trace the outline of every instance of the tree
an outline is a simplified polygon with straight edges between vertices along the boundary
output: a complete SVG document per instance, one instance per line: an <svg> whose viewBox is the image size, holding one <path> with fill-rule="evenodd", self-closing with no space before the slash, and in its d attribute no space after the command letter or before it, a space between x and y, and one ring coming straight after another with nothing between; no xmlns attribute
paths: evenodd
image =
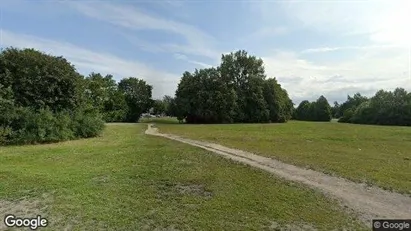
<svg viewBox="0 0 411 231"><path fill-rule="evenodd" d="M176 109L177 111L176 105L175 98L171 97L172 96L165 95L163 98L163 102L165 106L165 114L168 116L176 116Z"/></svg>
<svg viewBox="0 0 411 231"><path fill-rule="evenodd" d="M286 90L281 88L281 85L277 82L276 78L270 78L264 81L264 96L269 112L269 120L272 122L284 122L291 119L294 108L293 104Z"/></svg>
<svg viewBox="0 0 411 231"><path fill-rule="evenodd" d="M165 114L167 105L166 104L163 100L156 99L158 100L154 100L153 105L153 114L159 115L161 114Z"/></svg>
<svg viewBox="0 0 411 231"><path fill-rule="evenodd" d="M147 84L144 80L132 77L130 77L121 80L118 85L119 90L124 94L126 103L127 103L128 107L126 118L126 122L137 122L143 113L147 112L153 104L152 95L152 86Z"/></svg>
<svg viewBox="0 0 411 231"><path fill-rule="evenodd" d="M331 108L327 100L324 96L320 96L315 102L310 102L307 100L302 101L299 105L296 110L296 119L298 120L309 121L330 121L332 117L331 112Z"/></svg>
<svg viewBox="0 0 411 231"><path fill-rule="evenodd" d="M177 117L181 119L185 118L188 123L225 123L232 122L232 119L236 103L236 99L235 92L222 82L222 79L218 70L214 68L209 68L207 69L197 70L192 74L188 72L185 72L178 86L176 93L176 99Z"/></svg>
<svg viewBox="0 0 411 231"><path fill-rule="evenodd" d="M332 117L331 110L331 108L327 100L324 96L321 95L317 100L314 105L315 111L315 116L314 120L317 121L331 121Z"/></svg>
<svg viewBox="0 0 411 231"><path fill-rule="evenodd" d="M406 92L403 88L398 88L393 91L394 92L381 90L377 91L375 95L369 99L363 97L359 94L357 94L353 97L348 97L348 100L343 105L347 108L339 122L343 122L361 124L393 125L411 126L411 94Z"/></svg>
<svg viewBox="0 0 411 231"><path fill-rule="evenodd" d="M192 73L188 72L184 72L177 88L174 101L171 108L177 109L173 113L180 121L184 119L189 123L226 123L285 122L291 118L294 108L293 104L286 90L282 88L275 78L266 79L263 61L259 58L249 55L244 49L239 51L222 56L221 63L218 67L196 70Z"/></svg>
<svg viewBox="0 0 411 231"><path fill-rule="evenodd" d="M121 122L125 120L128 109L125 99L124 95L118 90L118 86L112 75L107 75L103 77L100 73L96 73L92 72L85 80L86 84L85 90L87 98L90 101L94 108L98 109L101 114L106 122Z"/></svg>
<svg viewBox="0 0 411 231"><path fill-rule="evenodd" d="M340 106L338 102L336 101L334 101L334 104L331 108L331 112L333 117L336 118L340 118L341 116L339 110L340 110Z"/></svg>
<svg viewBox="0 0 411 231"><path fill-rule="evenodd" d="M338 113L342 116L339 120L339 122L350 122L351 118L350 116L352 116L357 107L363 103L364 102L368 100L367 97L362 96L360 93L357 93L352 97L348 95L347 97L347 101L340 105ZM347 113L345 112L348 110L349 110Z"/></svg>
<svg viewBox="0 0 411 231"><path fill-rule="evenodd" d="M0 144L14 144L37 143L54 142L76 138L97 136L104 129L104 122L98 112L93 109L91 100L86 96L86 83L84 79L68 61L62 57L57 57L32 49L5 48L0 54Z"/></svg>
<svg viewBox="0 0 411 231"><path fill-rule="evenodd" d="M234 119L237 122L267 122L269 118L269 112L263 94L263 85L265 78L265 71L262 60L254 56L250 56L245 50L241 50L226 55L222 55L221 64L219 68L223 81L228 88L228 89L232 89L236 92L237 98L236 109Z"/></svg>
<svg viewBox="0 0 411 231"><path fill-rule="evenodd" d="M104 78L100 73L96 73L92 72L85 80L86 80L86 89L87 87L86 93L95 108L97 108L102 111L104 110L104 107L106 103L110 100L110 96L113 95L113 92L116 91L117 86L115 81L112 77L112 75L106 75Z"/></svg>
<svg viewBox="0 0 411 231"><path fill-rule="evenodd" d="M126 121L126 117L128 113L128 107L125 96L117 87L117 89L109 92L108 98L109 99L104 102L103 115L106 122L122 122Z"/></svg>
<svg viewBox="0 0 411 231"><path fill-rule="evenodd" d="M307 100L303 100L296 109L296 119L299 120L303 120L307 121L311 120L311 113L312 115L311 107L312 107L310 102Z"/></svg>
<svg viewBox="0 0 411 231"><path fill-rule="evenodd" d="M29 107L36 109L48 107L53 111L59 111L68 109L73 110L79 106L83 92L81 86L83 78L65 58L48 55L33 49L28 49L6 48L0 53L0 83L6 88L12 87L14 102L16 106Z"/></svg>

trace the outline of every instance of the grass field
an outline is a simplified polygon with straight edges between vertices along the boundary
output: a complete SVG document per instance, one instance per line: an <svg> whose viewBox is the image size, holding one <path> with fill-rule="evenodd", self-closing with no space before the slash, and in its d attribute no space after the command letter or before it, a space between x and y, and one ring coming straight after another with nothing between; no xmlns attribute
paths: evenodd
<svg viewBox="0 0 411 231"><path fill-rule="evenodd" d="M285 162L345 177L358 182L363 182L403 193L411 194L411 127L399 127L377 126L331 123L320 123L291 121L285 124L262 124L206 125L170 124L157 124L161 132L175 134L184 137L213 142L281 160Z"/></svg>
<svg viewBox="0 0 411 231"><path fill-rule="evenodd" d="M106 129L102 137L45 145L13 147L0 147L0 207L4 213L12 213L17 205L28 211L38 211L50 221L51 225L44 230L62 230L67 227L77 230L96 230L100 229L121 230L153 230L157 228L174 228L183 230L270 230L277 224L281 226L307 224L322 230L340 229L350 227L356 230L367 230L332 201L310 189L278 179L269 174L222 158L205 151L179 143L143 134L147 124L129 125L110 124ZM201 131L192 126L183 125L176 127L163 127L164 130L190 134ZM221 131L217 131L217 136L224 137L225 129L231 131L245 127L221 126ZM20 203L24 196L26 203ZM38 201L32 205L28 201Z"/></svg>

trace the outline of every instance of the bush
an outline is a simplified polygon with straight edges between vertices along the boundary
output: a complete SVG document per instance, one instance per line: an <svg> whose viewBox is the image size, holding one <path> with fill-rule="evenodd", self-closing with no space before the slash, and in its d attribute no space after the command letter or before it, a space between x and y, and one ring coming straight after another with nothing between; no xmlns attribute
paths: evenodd
<svg viewBox="0 0 411 231"><path fill-rule="evenodd" d="M0 144L27 144L50 143L69 140L77 138L87 138L96 136L100 134L104 127L104 122L99 114L94 112L85 112L79 111L75 112L73 116L70 116L71 112L65 111L54 113L49 109L34 110L34 109L20 107L15 109L16 116L9 126L1 125L0 128Z"/></svg>
<svg viewBox="0 0 411 231"><path fill-rule="evenodd" d="M7 144L8 140L9 139L7 139L9 135L10 135L12 131L10 127L6 126L0 126L0 145L2 145Z"/></svg>
<svg viewBox="0 0 411 231"><path fill-rule="evenodd" d="M345 123L350 123L351 121L352 116L353 118L354 112L353 108L348 108L350 109L345 110L342 117L338 120L338 122Z"/></svg>
<svg viewBox="0 0 411 231"><path fill-rule="evenodd" d="M127 114L126 110L116 110L114 111L107 111L103 113L103 117L104 121L109 122L121 122L125 121L126 116Z"/></svg>
<svg viewBox="0 0 411 231"><path fill-rule="evenodd" d="M22 49L8 48L0 52L0 144L27 144L57 142L78 138L86 138L99 135L104 127L104 122L99 113L84 109L91 104L90 99L86 97L84 77L80 75L68 61L61 57L52 56L33 49Z"/></svg>
<svg viewBox="0 0 411 231"><path fill-rule="evenodd" d="M93 111L78 111L74 116L74 118L72 124L72 130L73 130L76 137L84 138L88 138L93 137L100 135L100 134L104 128L105 124L103 119L101 115L97 112Z"/></svg>
<svg viewBox="0 0 411 231"><path fill-rule="evenodd" d="M8 126L7 133L3 137L3 144L23 144L46 143L68 140L75 138L73 131L71 129L70 124L71 120L68 113L64 112L54 113L49 109L44 109L36 110L28 108L16 108L17 116L13 121L10 121L11 126Z"/></svg>

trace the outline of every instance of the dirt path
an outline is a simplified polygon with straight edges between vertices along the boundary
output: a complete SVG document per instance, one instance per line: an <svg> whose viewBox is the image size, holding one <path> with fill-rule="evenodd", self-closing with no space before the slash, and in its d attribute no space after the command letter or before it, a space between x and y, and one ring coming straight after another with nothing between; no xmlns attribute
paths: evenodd
<svg viewBox="0 0 411 231"><path fill-rule="evenodd" d="M217 144L193 140L179 137L175 135L159 133L157 129L151 123L145 133L149 135L159 136L174 140L205 149L221 155L227 158L247 164L267 171L288 180L299 182L321 191L337 199L344 205L356 212L361 220L367 225L371 226L371 219L381 218L402 219L411 219L411 198L403 195L386 191L376 187L370 187L363 184L355 183L342 178L327 175L323 173L286 164L273 159L260 156L247 152L222 146Z"/></svg>

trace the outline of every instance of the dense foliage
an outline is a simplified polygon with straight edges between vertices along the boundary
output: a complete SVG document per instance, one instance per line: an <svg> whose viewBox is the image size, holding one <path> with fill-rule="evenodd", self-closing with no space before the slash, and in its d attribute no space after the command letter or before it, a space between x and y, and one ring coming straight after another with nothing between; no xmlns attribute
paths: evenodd
<svg viewBox="0 0 411 231"><path fill-rule="evenodd" d="M357 93L352 97L348 96L347 101L342 104L339 109L339 113L343 116L339 120L339 122L362 124L392 125L411 126L411 93L407 93L403 88L398 88L393 91L389 91L379 90L374 96L369 99Z"/></svg>
<svg viewBox="0 0 411 231"><path fill-rule="evenodd" d="M26 49L6 48L0 52L0 144L20 144L54 142L78 138L87 138L99 135L103 129L105 121L110 122L137 122L142 113L148 110L152 103L151 94L152 87L142 80L130 77L121 81L118 85L111 75L103 76L97 73L91 73L86 79L76 71L75 67L62 57L52 56L33 49Z"/></svg>
<svg viewBox="0 0 411 231"><path fill-rule="evenodd" d="M125 115L125 122L137 122L142 114L146 112L151 108L153 104L152 95L152 86L147 84L144 80L139 79L131 77L125 78L120 81L118 85L118 89L124 97L126 103L128 108Z"/></svg>
<svg viewBox="0 0 411 231"><path fill-rule="evenodd" d="M77 138L84 138L96 136L101 132L104 126L104 122L97 111L92 108L84 93L86 86L83 78L66 59L45 54L33 49L26 49L6 48L0 54L0 143L5 144L39 143L46 142L53 142Z"/></svg>
<svg viewBox="0 0 411 231"><path fill-rule="evenodd" d="M332 112L331 107L328 102L326 98L324 96L320 96L315 102L310 102L306 100L302 101L297 108L295 112L295 119L297 120L310 121L330 121L332 118Z"/></svg>
<svg viewBox="0 0 411 231"><path fill-rule="evenodd" d="M46 54L33 49L6 48L0 52L0 144L14 144L55 142L65 140L98 136L104 127L104 122L137 122L143 113L150 111L151 113L177 117L180 121L184 120L188 123L246 123L285 122L291 119L311 121L330 121L332 117L339 118L339 122L366 124L395 125L411 126L411 94L400 88L392 92L381 90L369 99L358 93L352 97L348 96L347 101L341 104L336 103L331 107L324 96L320 96L315 102L303 101L295 108L286 90L282 88L275 78L267 78L262 60L242 50L222 56L219 67L207 68L183 73L174 97L168 96L156 100L152 100L152 87L143 80L133 77L125 78L117 83L110 74L105 76L94 72L84 78L66 59Z"/></svg>
<svg viewBox="0 0 411 231"><path fill-rule="evenodd" d="M86 79L86 94L88 98L92 103L93 107L97 109L102 114L105 121L108 122L137 122L139 119L142 113L147 112L153 104L152 95L152 86L148 85L145 81L137 78L131 77L123 79L117 84L112 75L107 75L103 77L100 73L91 73Z"/></svg>
<svg viewBox="0 0 411 231"><path fill-rule="evenodd" d="M248 55L246 51L241 50L234 53L227 54L222 56L221 63L219 67L196 70L192 73L188 72L184 73L177 88L174 101L172 105L173 109L173 114L177 116L179 120L185 119L187 123L242 123L265 122L285 122L291 118L293 104L286 91L281 86L275 78L266 78L263 61L253 56Z"/></svg>

